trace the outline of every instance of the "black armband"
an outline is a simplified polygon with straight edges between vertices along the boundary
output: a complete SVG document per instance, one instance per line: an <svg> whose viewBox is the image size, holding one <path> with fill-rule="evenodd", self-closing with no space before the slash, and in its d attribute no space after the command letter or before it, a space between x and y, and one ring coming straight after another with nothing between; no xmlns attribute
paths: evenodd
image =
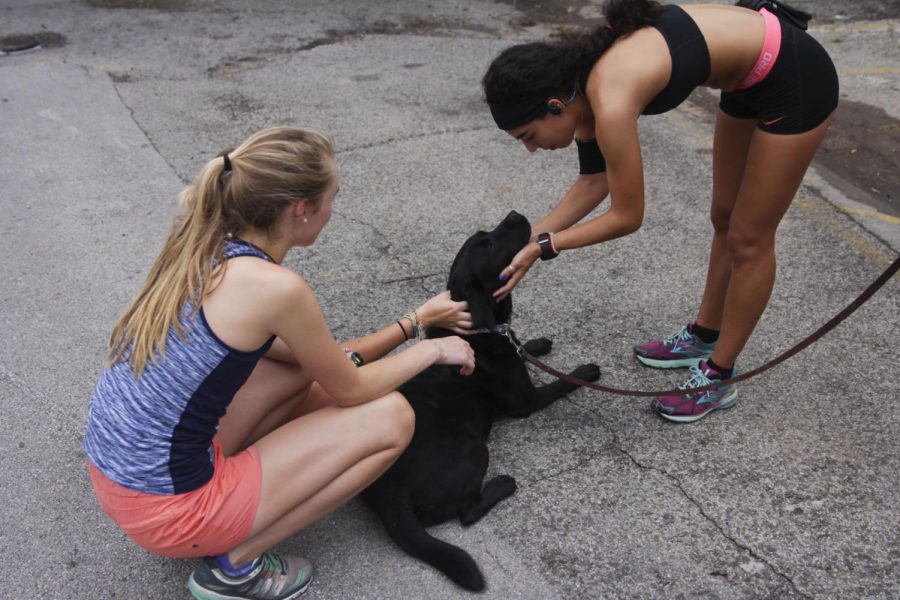
<svg viewBox="0 0 900 600"><path fill-rule="evenodd" d="M580 174L594 174L606 172L606 163L596 139L580 140L576 140L580 170Z"/></svg>

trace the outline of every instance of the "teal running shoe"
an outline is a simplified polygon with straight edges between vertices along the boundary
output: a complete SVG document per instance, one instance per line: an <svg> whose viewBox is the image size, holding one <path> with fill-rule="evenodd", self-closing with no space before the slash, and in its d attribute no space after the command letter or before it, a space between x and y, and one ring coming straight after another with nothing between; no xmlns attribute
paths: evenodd
<svg viewBox="0 0 900 600"><path fill-rule="evenodd" d="M695 422L715 410L731 408L736 403L737 391L735 384L730 384L702 392L657 397L654 402L655 409L663 418L676 422ZM686 390L707 386L723 379L720 373L708 365L705 361L701 361L698 366L690 367L691 377L685 384L679 385L679 389Z"/></svg>
<svg viewBox="0 0 900 600"><path fill-rule="evenodd" d="M259 557L254 567L247 575L237 578L228 577L214 558L205 558L190 576L188 587L192 595L199 600L293 600L307 590L312 578L312 564L305 559L298 557L282 557L275 552L270 550Z"/></svg>
<svg viewBox="0 0 900 600"><path fill-rule="evenodd" d="M662 340L653 340L635 346L634 351L638 360L648 366L656 368L678 368L696 366L700 361L709 359L713 353L716 343L705 343L691 332L692 325L686 325L674 334Z"/></svg>

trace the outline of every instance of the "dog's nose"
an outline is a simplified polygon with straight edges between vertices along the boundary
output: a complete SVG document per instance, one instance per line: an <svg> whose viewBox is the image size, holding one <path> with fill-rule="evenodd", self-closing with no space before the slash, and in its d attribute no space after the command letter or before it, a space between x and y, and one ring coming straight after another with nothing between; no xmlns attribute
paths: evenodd
<svg viewBox="0 0 900 600"><path fill-rule="evenodd" d="M511 210L505 219L511 222L519 222L523 221L527 222L526 217L514 210Z"/></svg>

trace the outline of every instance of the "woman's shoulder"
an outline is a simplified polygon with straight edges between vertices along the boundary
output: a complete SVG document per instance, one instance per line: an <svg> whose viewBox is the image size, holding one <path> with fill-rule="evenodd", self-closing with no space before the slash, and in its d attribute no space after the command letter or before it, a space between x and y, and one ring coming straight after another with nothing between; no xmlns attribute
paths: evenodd
<svg viewBox="0 0 900 600"><path fill-rule="evenodd" d="M300 274L287 267L251 256L230 258L226 263L225 268L213 275L204 300L204 307L219 305L241 306L250 313L270 313L284 307L302 305L315 300L310 287Z"/></svg>
<svg viewBox="0 0 900 600"><path fill-rule="evenodd" d="M634 108L638 115L648 101L666 85L671 73L671 61L665 40L655 28L645 27L617 40L600 58L593 67L586 82L585 91L589 98L595 117L602 109L623 109Z"/></svg>
<svg viewBox="0 0 900 600"><path fill-rule="evenodd" d="M219 280L214 280L203 302L203 307L212 328L228 343L235 347L244 348L258 347L258 340L276 332L273 325L281 315L298 310L313 310L318 305L310 287L298 273L289 268L254 257L239 257L227 260L227 266Z"/></svg>
<svg viewBox="0 0 900 600"><path fill-rule="evenodd" d="M261 296L279 297L285 295L294 295L308 291L310 287L300 274L286 266L262 260L255 257L246 256L233 258L228 261L229 265L225 271L223 283L250 291Z"/></svg>

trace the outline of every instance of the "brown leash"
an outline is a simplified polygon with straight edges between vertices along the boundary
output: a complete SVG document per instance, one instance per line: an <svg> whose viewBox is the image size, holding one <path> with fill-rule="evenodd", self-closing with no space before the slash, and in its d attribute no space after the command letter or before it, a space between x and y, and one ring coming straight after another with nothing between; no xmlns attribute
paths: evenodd
<svg viewBox="0 0 900 600"><path fill-rule="evenodd" d="M617 395L646 397L653 396L692 394L717 388L748 379L765 371L790 358L816 341L848 317L861 306L890 279L895 275L900 267L900 255L890 266L851 303L821 327L796 345L759 367L725 380L701 387L685 389L679 388L666 390L652 391L627 390L604 386L599 384L582 380L552 368L526 352L523 346L508 327L500 331L508 337L515 347L518 353L523 359L550 374L562 380L578 385Z"/></svg>

